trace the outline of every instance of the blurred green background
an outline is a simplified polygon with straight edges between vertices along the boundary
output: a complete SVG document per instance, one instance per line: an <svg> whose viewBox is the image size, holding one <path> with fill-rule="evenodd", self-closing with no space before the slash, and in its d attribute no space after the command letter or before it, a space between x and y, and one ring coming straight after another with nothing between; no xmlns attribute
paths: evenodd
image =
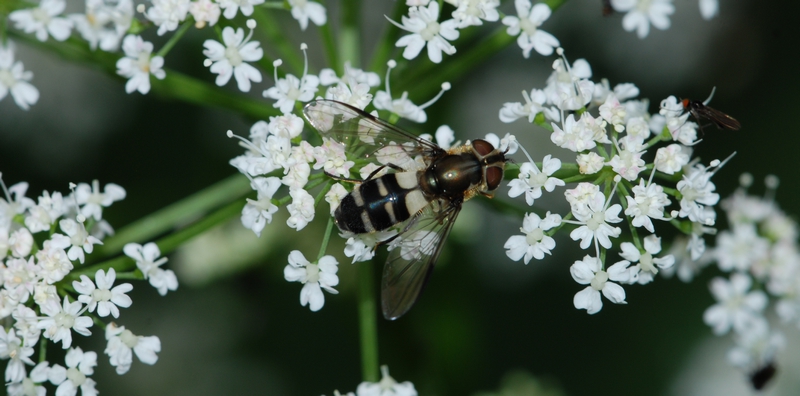
<svg viewBox="0 0 800 396"><path fill-rule="evenodd" d="M559 239L553 257L527 265L507 259L501 245L520 228L521 219L493 214L478 199L466 205L429 285L415 308L396 322L379 321L380 360L398 381L412 380L421 395L490 395L505 383L528 395L535 389L563 394L668 395L750 395L744 376L724 362L730 338L715 338L702 322L702 312L713 303L707 285L715 270L708 270L691 284L660 278L652 285L626 287L628 305L606 304L594 317L573 308L572 296L582 288L570 278L568 266L584 254L572 240ZM135 283L132 306L116 321L140 335L159 335L164 350L153 367L136 362L129 373L118 377L108 363L102 333L77 343L101 354L95 378L102 395L217 395L221 394L316 395L356 390L360 375L354 268L342 254L340 240L330 248L340 261L340 295L326 294L326 306L316 314L299 305L300 285L282 279L289 251L297 248L310 257L317 253L328 205L322 204L314 222L300 233L287 232L284 214L277 216L259 240L236 220L200 238L169 259L181 282L179 290L162 298L145 283ZM795 167L800 140L796 126L799 88L797 2L721 1L719 16L711 21L701 20L696 0L677 0L670 30L653 30L644 41L621 29L621 15L602 17L600 0L570 0L542 28L558 37L569 59L586 58L593 67L593 81L635 82L656 112L659 101L669 95L703 100L714 86L718 87L712 106L739 119L744 127L738 133L708 128L695 153L705 162L739 152L713 179L722 197L734 192L740 172L751 172L757 180L752 190L761 193L763 176L774 173L783 181L776 198L787 213L800 214ZM41 92L41 99L29 112L20 111L9 97L0 102L0 170L6 183L30 182L29 196L37 196L43 189L66 192L68 182L115 182L125 187L129 196L104 214L118 228L236 172L226 163L242 149L224 135L227 129L246 136L252 121L229 111L197 107L162 99L157 96L126 95L120 79L20 44L18 57L35 75L33 83ZM514 44L463 79L453 82L453 89L428 110L429 122L419 129L431 132L440 124L449 124L461 140L493 133L516 133L536 160L550 153L571 161L569 153L553 147L544 131L523 122L503 125L496 115L504 102L521 101L520 90L543 87L553 59L535 55L526 60ZM213 82L213 77L202 65L202 42L211 32L192 32L168 55L166 66ZM800 353L796 328L784 328L790 347L779 359L779 376L766 394L799 394ZM393 5L389 2L364 2L365 60ZM297 43L309 42L313 72L323 66L314 26L302 33L286 11L279 22ZM537 203L536 210L566 213L560 190ZM330 20L337 20L339 2L328 2ZM271 69L253 95L271 86ZM668 241L671 230L663 226L657 231ZM159 48L165 39L146 35ZM501 9L513 15L513 4L507 2Z"/></svg>

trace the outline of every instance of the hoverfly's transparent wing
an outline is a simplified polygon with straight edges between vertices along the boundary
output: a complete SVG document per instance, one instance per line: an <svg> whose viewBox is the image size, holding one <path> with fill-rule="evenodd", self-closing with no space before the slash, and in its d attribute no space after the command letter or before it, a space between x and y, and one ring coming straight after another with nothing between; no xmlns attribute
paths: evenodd
<svg viewBox="0 0 800 396"><path fill-rule="evenodd" d="M407 170L416 170L428 164L416 162L443 151L440 147L433 143L415 136L348 104L330 100L318 100L308 103L304 108L304 115L311 125L320 132L321 136L330 138L344 145L345 151L349 153L355 158L363 158L380 165L392 164Z"/></svg>
<svg viewBox="0 0 800 396"><path fill-rule="evenodd" d="M461 208L460 205L447 204L440 210L435 210L440 206L439 202L434 202L421 213L411 219L397 237L389 245L390 252L383 270L381 290L382 310L385 318L391 320L397 319L408 311L417 300L432 271L447 237Z"/></svg>

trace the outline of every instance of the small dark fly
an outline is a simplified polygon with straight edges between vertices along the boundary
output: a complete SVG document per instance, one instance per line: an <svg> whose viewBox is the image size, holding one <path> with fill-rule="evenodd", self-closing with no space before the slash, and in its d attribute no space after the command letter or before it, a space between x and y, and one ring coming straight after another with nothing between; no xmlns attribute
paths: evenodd
<svg viewBox="0 0 800 396"><path fill-rule="evenodd" d="M348 155L355 159L374 163L378 168L365 180L343 179L355 183L353 190L343 198L334 213L334 220L341 231L354 234L372 234L394 230L398 233L382 243L388 245L389 254L383 269L381 289L382 310L385 319L394 320L406 313L415 303L428 279L464 202L477 195L491 196L502 180L506 159L505 154L486 141L480 139L446 150L431 142L417 137L350 105L330 100L317 100L305 105L304 112L306 119L323 136L343 144ZM376 177L383 170L390 172Z"/></svg>
<svg viewBox="0 0 800 396"><path fill-rule="evenodd" d="M689 112L699 121L702 119L708 119L720 129L739 130L741 126L740 122L732 117L722 112L707 106L713 96L715 88L707 100L703 101L684 99L681 102L685 111Z"/></svg>

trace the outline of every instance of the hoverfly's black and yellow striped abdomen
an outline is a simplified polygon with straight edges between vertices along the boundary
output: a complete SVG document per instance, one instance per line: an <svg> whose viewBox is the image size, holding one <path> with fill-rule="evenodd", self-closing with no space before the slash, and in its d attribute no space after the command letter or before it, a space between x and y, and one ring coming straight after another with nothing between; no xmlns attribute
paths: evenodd
<svg viewBox="0 0 800 396"><path fill-rule="evenodd" d="M394 225L405 220L426 206L428 202L419 188L416 172L402 172L387 175L366 181L356 186L352 192L343 198L335 212L334 217L339 228L344 231L349 231L357 234L368 233L385 230Z"/></svg>

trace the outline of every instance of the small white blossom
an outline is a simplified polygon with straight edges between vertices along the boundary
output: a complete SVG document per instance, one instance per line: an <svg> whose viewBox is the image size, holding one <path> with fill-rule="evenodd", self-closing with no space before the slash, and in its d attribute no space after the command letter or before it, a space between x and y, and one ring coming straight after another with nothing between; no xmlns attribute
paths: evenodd
<svg viewBox="0 0 800 396"><path fill-rule="evenodd" d="M718 14L719 10L719 0L699 0L699 7L701 15L704 19L709 20L713 18Z"/></svg>
<svg viewBox="0 0 800 396"><path fill-rule="evenodd" d="M81 214L87 218L93 217L96 220L101 220L102 216L102 208L110 206L113 202L121 200L126 197L126 191L119 185L111 183L105 185L102 193L100 192L99 181L93 180L91 187L85 183L78 184L75 191L75 197L80 209Z"/></svg>
<svg viewBox="0 0 800 396"><path fill-rule="evenodd" d="M61 342L63 349L69 348L72 343L72 330L79 334L86 336L91 335L91 331L87 329L93 325L92 319L86 316L80 316L83 304L79 301L69 302L68 297L64 296L62 305L55 301L49 300L47 304L40 306L41 312L47 316L40 319L37 324L37 328L44 330L43 336L55 343Z"/></svg>
<svg viewBox="0 0 800 396"><path fill-rule="evenodd" d="M12 256L19 257L25 257L29 255L32 249L34 242L31 232L26 228L19 228L10 234L8 238L8 243Z"/></svg>
<svg viewBox="0 0 800 396"><path fill-rule="evenodd" d="M670 28L670 23L669 16L673 14L675 9L673 4L673 0L611 0L611 5L617 12L626 13L622 20L623 28L627 31L635 31L640 39L648 36L650 24L659 29L664 30Z"/></svg>
<svg viewBox="0 0 800 396"><path fill-rule="evenodd" d="M345 73L340 79L334 70L329 68L322 69L319 74L320 81L321 85L328 86L340 83L350 84L359 83L366 84L370 87L375 87L381 85L380 77L377 73L371 72L367 72L361 69L355 68L351 66L349 61L344 62L344 67Z"/></svg>
<svg viewBox="0 0 800 396"><path fill-rule="evenodd" d="M300 301L302 306L309 305L310 310L314 312L318 311L324 306L324 295L321 290L324 289L332 294L339 294L333 287L339 284L339 280L336 274L338 270L338 263L333 256L322 256L317 264L310 263L299 250L294 250L290 254L288 259L289 263L284 270L285 279L290 282L299 282L304 284L300 296Z"/></svg>
<svg viewBox="0 0 800 396"><path fill-rule="evenodd" d="M26 302L29 297L34 291L36 286L41 279L41 267L35 262L33 256L26 259L17 258L6 260L5 266L2 270L2 277L5 289L8 291L10 297L19 302Z"/></svg>
<svg viewBox="0 0 800 396"><path fill-rule="evenodd" d="M505 123L509 123L521 118L526 117L531 124L537 115L543 111L547 97L544 91L535 89L532 89L530 94L524 90L522 92L525 104L518 102L509 102L505 103L499 113L500 120Z"/></svg>
<svg viewBox="0 0 800 396"><path fill-rule="evenodd" d="M565 181L550 176L561 168L561 161L547 154L542 161L542 171L533 162L526 162L521 165L519 174L517 179L510 181L508 185L510 188L508 195L513 198L525 194L526 203L532 206L537 198L541 197L543 187L547 192L552 192L556 186L565 186Z"/></svg>
<svg viewBox="0 0 800 396"><path fill-rule="evenodd" d="M548 98L548 102L554 104L561 110L577 110L582 108L591 102L595 88L595 84L590 80L592 73L589 63L584 59L578 59L571 66L560 57L553 62L553 73L548 77L547 84L544 90ZM558 117L548 117L552 119L561 119ZM590 114L585 111L584 116Z"/></svg>
<svg viewBox="0 0 800 396"><path fill-rule="evenodd" d="M223 15L228 19L233 19L236 15L240 9L243 16L249 16L253 14L254 10L254 6L263 4L265 0L217 0L220 7L224 10Z"/></svg>
<svg viewBox="0 0 800 396"><path fill-rule="evenodd" d="M189 10L190 0L152 0L152 6L146 11L145 17L159 27L157 33L160 36L164 35L166 32L176 30L179 24L185 20Z"/></svg>
<svg viewBox="0 0 800 396"><path fill-rule="evenodd" d="M625 107L620 102L618 98L613 94L609 94L603 104L599 106L599 113L602 118L612 125L617 132L622 132L624 129L624 124L627 114Z"/></svg>
<svg viewBox="0 0 800 396"><path fill-rule="evenodd" d="M344 145L341 143L329 138L323 138L323 145L314 148L314 155L316 162L313 169L323 169L325 173L346 177L350 176L350 168L356 164L352 161L347 160Z"/></svg>
<svg viewBox="0 0 800 396"><path fill-rule="evenodd" d="M129 35L124 38L122 47L126 56L119 59L116 65L118 74L128 79L125 89L128 94L137 91L143 94L147 94L151 88L150 79L151 74L159 79L164 79L167 73L162 69L164 62L163 57L159 56L150 57L153 50L153 44L149 42L145 42L140 36Z"/></svg>
<svg viewBox="0 0 800 396"><path fill-rule="evenodd" d="M357 388L356 392L357 396L419 396L412 382L407 381L400 383L396 382L389 374L388 366L384 365L381 368L382 377L379 383L362 382Z"/></svg>
<svg viewBox="0 0 800 396"><path fill-rule="evenodd" d="M513 36L520 35L517 39L517 43L523 51L523 57L528 58L532 49L545 56L550 56L553 52L554 48L560 45L559 41L551 34L538 28L550 17L552 12L548 5L542 3L538 3L532 7L530 0L515 0L515 5L518 17L512 16L507 16L503 18L502 23L508 26L507 33Z"/></svg>
<svg viewBox="0 0 800 396"><path fill-rule="evenodd" d="M39 6L33 8L16 10L8 14L8 18L15 23L15 28L22 30L26 33L34 33L38 40L43 42L47 40L48 34L58 41L65 41L70 35L72 27L72 23L69 19L58 16L64 11L67 3L63 0L42 0Z"/></svg>
<svg viewBox="0 0 800 396"><path fill-rule="evenodd" d="M77 395L77 390L80 388L82 396L95 396L99 393L95 390L96 382L92 379L86 377L94 373L94 368L97 364L97 354L92 351L84 353L80 347L76 347L67 352L65 359L66 370L58 365L54 366L52 370L61 369L58 371L63 371L60 375L50 374L57 377L63 378L56 390L56 396L73 396Z"/></svg>
<svg viewBox="0 0 800 396"><path fill-rule="evenodd" d="M688 217L691 221L695 221L703 223L707 225L713 225L713 219L711 219L705 209L717 204L719 200L719 194L713 192L715 189L715 185L710 179L714 173L709 172L707 168L698 164L685 171L683 179L677 183L677 188L682 195L680 203L680 208L679 217Z"/></svg>
<svg viewBox="0 0 800 396"><path fill-rule="evenodd" d="M616 154L608 161L607 165L611 166L613 171L628 181L633 181L637 179L640 172L644 170L646 165L645 161L641 158L645 152L641 146L638 146L636 140L630 140L620 141L620 147Z"/></svg>
<svg viewBox="0 0 800 396"><path fill-rule="evenodd" d="M38 199L38 204L29 208L29 215L25 217L24 224L33 233L50 230L52 224L61 216L66 212L66 205L64 205L62 194L59 192L54 192L51 196L47 191L43 191L42 195Z"/></svg>
<svg viewBox="0 0 800 396"><path fill-rule="evenodd" d="M325 200L329 203L330 207L330 214L333 215L336 209L340 204L341 200L349 193L347 191L341 183L335 183L331 188L325 195Z"/></svg>
<svg viewBox="0 0 800 396"><path fill-rule="evenodd" d="M408 17L402 16L402 25L390 20L394 24L401 29L411 33L400 38L395 45L399 47L405 47L403 58L410 60L416 58L426 44L429 59L435 63L440 63L442 59L442 52L451 55L455 54L456 48L448 42L457 39L459 35L457 22L452 19L439 23L439 2L431 2L428 6L410 7Z"/></svg>
<svg viewBox="0 0 800 396"><path fill-rule="evenodd" d="M28 110L31 105L36 104L39 98L39 90L28 82L33 78L33 72L24 70L22 62L18 61L14 62L14 46L9 40L5 46L0 45L0 101L10 93L12 98L19 107L24 110ZM0 219L2 219L2 213L0 213Z"/></svg>
<svg viewBox="0 0 800 396"><path fill-rule="evenodd" d="M747 275L739 273L733 273L729 281L721 277L715 277L711 282L710 288L713 296L718 302L704 311L703 319L706 324L712 327L716 335L726 334L731 328L740 333L755 321L763 320L762 313L768 302L767 294L760 290L750 291L752 283L751 278Z"/></svg>
<svg viewBox="0 0 800 396"><path fill-rule="evenodd" d="M291 191L302 189L308 182L311 170L311 168L309 164L305 162L299 162L290 167L286 175L281 179L281 183L289 187Z"/></svg>
<svg viewBox="0 0 800 396"><path fill-rule="evenodd" d="M318 26L324 25L327 21L326 8L320 4L316 2L308 0L288 0L289 4L291 7L291 16L298 21L302 31L307 28L309 20Z"/></svg>
<svg viewBox="0 0 800 396"><path fill-rule="evenodd" d="M667 255L663 257L653 257L661 251L661 239L654 235L650 235L644 238L644 246L645 252L640 252L632 243L624 242L620 245L621 251L620 256L634 264L638 267L639 271L638 276L638 284L646 284L652 282L659 269L664 269L672 267L675 261L673 255Z"/></svg>
<svg viewBox="0 0 800 396"><path fill-rule="evenodd" d="M754 264L768 259L769 251L769 241L759 236L755 225L750 223L745 223L741 224L733 224L730 230L720 232L717 237L717 245L714 251L718 265L721 270L726 272L734 270L745 272L749 271Z"/></svg>
<svg viewBox="0 0 800 396"><path fill-rule="evenodd" d="M622 208L620 204L614 204L609 207L604 195L599 191L590 198L585 206L581 205L572 205L572 213L577 221L568 221L574 224L580 224L581 226L571 232L570 237L574 240L581 240L580 247L583 249L587 249L593 241L606 249L610 248L612 244L609 237L618 237L622 230L618 227L612 227L607 223L618 223L623 220L618 216Z"/></svg>
<svg viewBox="0 0 800 396"><path fill-rule="evenodd" d="M670 175L680 171L683 167L689 163L691 150L678 144L672 144L666 147L662 147L657 150L654 162L655 169L659 171Z"/></svg>
<svg viewBox="0 0 800 396"><path fill-rule="evenodd" d="M32 366L35 364L30 357L34 354L33 345L25 342L16 335L13 328L6 332L4 328L0 325L0 359L10 359L6 367L5 374L5 379L6 383L21 382L26 376L25 363Z"/></svg>
<svg viewBox="0 0 800 396"><path fill-rule="evenodd" d="M125 294L134 288L130 283L123 283L112 288L116 275L114 268L110 268L107 273L101 269L96 272L95 277L97 288L90 278L85 275L80 276L81 282L73 281L72 284L76 292L80 294L77 300L87 305L88 312L94 312L96 308L98 316L105 317L110 314L115 318L119 318L119 311L118 307L127 308L132 304L131 298Z"/></svg>
<svg viewBox="0 0 800 396"><path fill-rule="evenodd" d="M368 261L374 257L377 244L387 240L397 235L397 231L393 230L381 231L373 233L359 234L348 238L345 245L344 252L345 256L354 258L353 259L352 263Z"/></svg>
<svg viewBox="0 0 800 396"><path fill-rule="evenodd" d="M20 382L8 383L7 392L9 396L46 396L46 390L43 384L49 379L51 370L47 361L43 361L35 366L27 377L23 378Z"/></svg>
<svg viewBox="0 0 800 396"><path fill-rule="evenodd" d="M195 21L195 27L200 29L206 26L206 25L213 26L218 22L221 12L221 8L219 4L211 0L198 0L192 2L189 7L189 12Z"/></svg>
<svg viewBox="0 0 800 396"><path fill-rule="evenodd" d="M292 112L296 101L307 102L313 99L318 89L319 81L319 77L313 75L307 74L307 63L303 75L300 79L291 74L286 74L284 78L278 79L276 70L274 74L275 86L263 91L263 97L270 98L278 101L272 107L279 108L282 113L286 114ZM280 62L275 61L275 67L279 66Z"/></svg>
<svg viewBox="0 0 800 396"><path fill-rule="evenodd" d="M552 214L548 211L544 219L541 219L536 213L528 213L524 216L523 225L519 230L525 235L519 235L511 236L505 244L506 254L509 258L515 261L523 260L525 264L528 264L532 257L542 261L546 254L551 254L551 250L556 246L555 241L552 237L545 235L545 231L549 230L561 224L561 216L557 214Z"/></svg>
<svg viewBox="0 0 800 396"><path fill-rule="evenodd" d="M177 278L172 270L159 268L168 261L166 257L159 258L161 253L157 245L151 242L143 246L135 243L128 243L122 248L125 255L135 260L137 268L143 273L145 279L149 279L150 284L157 289L160 295L164 296L169 291L173 291L177 290L178 284Z"/></svg>
<svg viewBox="0 0 800 396"><path fill-rule="evenodd" d="M132 364L132 357L134 352L141 362L150 365L156 364L158 357L157 353L161 351L161 343L159 338L155 336L148 337L135 335L123 326L118 326L112 322L106 328L105 335L108 343L104 353L108 355L110 360L110 364L116 368L117 374L121 375L126 373L130 368Z"/></svg>
<svg viewBox="0 0 800 396"><path fill-rule="evenodd" d="M502 139L497 135L493 133L489 133L485 135L484 140L492 144L498 151L503 152L507 156L512 155L517 152L520 147L520 145L516 138L516 136L509 133L507 133ZM441 140L437 137L437 142Z"/></svg>
<svg viewBox="0 0 800 396"><path fill-rule="evenodd" d="M292 202L287 206L290 216L287 220L287 224L290 228L294 228L298 231L302 230L307 224L313 220L315 214L314 199L308 192L302 189L296 189L294 190L290 190L290 195L292 198Z"/></svg>
<svg viewBox="0 0 800 396"><path fill-rule="evenodd" d="M341 82L327 89L325 98L348 104L363 110L372 101L373 95L369 92L370 88L368 84L362 83L355 83L351 82L346 84Z"/></svg>
<svg viewBox="0 0 800 396"><path fill-rule="evenodd" d="M644 179L640 179L640 183L632 188L633 196L626 196L627 204L625 215L633 217L632 223L634 227L643 227L652 233L655 232L652 219L663 220L668 220L664 215L664 208L670 204L670 200L664 192L663 187L655 183L651 183L646 185Z"/></svg>
<svg viewBox="0 0 800 396"><path fill-rule="evenodd" d="M272 215L279 209L272 201L273 196L281 184L280 179L273 177L266 178L262 177L256 177L251 182L251 186L257 193L257 199L253 200L248 198L247 203L243 209L241 220L243 225L247 228L252 230L256 235L260 237L261 232L267 224L271 223Z"/></svg>
<svg viewBox="0 0 800 396"><path fill-rule="evenodd" d="M66 235L58 234L54 234L51 238L54 247L65 249L69 247L67 253L70 260L79 260L80 263L83 264L85 257L84 253L92 253L94 244L103 244L100 240L92 236L87 232L83 223L68 218L59 221L59 225L61 229Z"/></svg>
<svg viewBox="0 0 800 396"><path fill-rule="evenodd" d="M270 121L268 125L268 132L273 135L284 138L293 139L300 135L302 132L304 127L304 123L303 119L291 113L275 117L270 117Z"/></svg>
<svg viewBox="0 0 800 396"><path fill-rule="evenodd" d="M602 169L605 164L604 158L595 152L591 151L584 154L579 154L576 159L576 161L579 167L579 172L582 174L593 174L598 172Z"/></svg>
<svg viewBox="0 0 800 396"><path fill-rule="evenodd" d="M33 346L38 342L41 332L41 331L37 326L39 318L34 310L22 304L18 304L11 313L16 331L17 336L23 339L26 344Z"/></svg>
<svg viewBox="0 0 800 396"><path fill-rule="evenodd" d="M745 332L737 335L735 338L736 345L727 352L727 359L730 364L743 370L749 375L766 368L774 364L777 353L785 349L786 345L786 338L779 332L770 330L769 326L766 321L757 321Z"/></svg>
<svg viewBox="0 0 800 396"><path fill-rule="evenodd" d="M493 22L499 20L499 13L496 8L500 5L500 0L445 0L457 8L452 13L453 17L458 24L458 28L464 28L470 26L479 26L483 24L482 20Z"/></svg>
<svg viewBox="0 0 800 396"><path fill-rule="evenodd" d="M632 275L636 272L630 272L628 261L621 261L609 267L607 272L602 269L600 260L596 257L587 256L577 261L570 268L570 272L573 278L577 283L588 286L574 296L573 302L576 309L586 309L588 314L594 314L600 311L603 305L601 297L601 293L612 302L618 304L626 304L624 289L618 284L610 281L616 281L624 283L629 283Z"/></svg>
<svg viewBox="0 0 800 396"><path fill-rule="evenodd" d="M553 131L551 135L551 141L558 146L576 152L580 152L594 148L596 144L593 131L587 127L585 120L590 117L586 111L579 121L575 121L574 114L570 114L566 119L562 127L555 123L552 123Z"/></svg>
<svg viewBox="0 0 800 396"><path fill-rule="evenodd" d="M64 249L56 246L50 239L43 242L43 248L36 253L36 259L38 264L41 268L41 274L44 280L48 284L53 284L61 280L73 269L73 265Z"/></svg>
<svg viewBox="0 0 800 396"><path fill-rule="evenodd" d="M222 34L223 43L209 39L205 41L203 45L205 49L202 53L208 58L206 64L210 65L210 71L218 75L215 82L219 87L227 84L231 77L235 77L239 90L243 92L250 92L251 82L259 83L263 80L260 71L246 62L255 62L263 58L263 51L258 41L249 41L253 33L252 29L246 38L243 28L234 29L228 26L223 29Z"/></svg>
<svg viewBox="0 0 800 396"><path fill-rule="evenodd" d="M117 50L123 37L130 27L133 19L134 7L132 0L87 0L85 13L68 15L76 29L89 44L91 49L95 50L99 45L100 50L112 52Z"/></svg>

